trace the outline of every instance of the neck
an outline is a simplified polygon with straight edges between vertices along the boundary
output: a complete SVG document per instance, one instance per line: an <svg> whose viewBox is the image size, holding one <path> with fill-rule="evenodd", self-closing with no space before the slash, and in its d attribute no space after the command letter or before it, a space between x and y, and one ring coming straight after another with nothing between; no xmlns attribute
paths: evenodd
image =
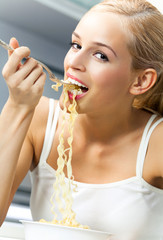
<svg viewBox="0 0 163 240"><path fill-rule="evenodd" d="M87 141L85 142L99 141L104 142L109 141L113 139L118 136L128 133L136 128L134 121L135 122L137 111L136 109L124 110L124 108L121 112L119 109L116 113L116 111L108 113L107 112L103 113L98 112L98 114L79 114L75 125L75 129L77 129L77 133L82 135L81 136Z"/></svg>

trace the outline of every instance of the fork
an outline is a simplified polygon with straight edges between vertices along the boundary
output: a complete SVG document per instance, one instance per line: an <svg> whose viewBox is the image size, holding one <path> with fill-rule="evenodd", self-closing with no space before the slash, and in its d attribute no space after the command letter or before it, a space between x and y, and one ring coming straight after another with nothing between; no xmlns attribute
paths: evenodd
<svg viewBox="0 0 163 240"><path fill-rule="evenodd" d="M57 78L56 77L54 73L43 63L38 60L36 60L38 63L39 64L46 70L49 75L49 78L50 80L55 82L58 83L65 85L69 85L72 86L73 84L66 82ZM16 50L9 45L0 39L0 45L7 50L13 51Z"/></svg>

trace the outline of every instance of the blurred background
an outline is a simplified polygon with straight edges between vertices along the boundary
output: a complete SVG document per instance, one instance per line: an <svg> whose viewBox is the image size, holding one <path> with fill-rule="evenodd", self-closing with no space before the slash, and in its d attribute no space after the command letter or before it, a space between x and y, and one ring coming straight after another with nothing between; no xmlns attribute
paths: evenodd
<svg viewBox="0 0 163 240"><path fill-rule="evenodd" d="M47 64L51 70L55 73L58 78L63 78L63 63L65 55L69 48L69 44L71 40L71 34L80 19L89 8L90 8L101 0L0 0L0 38L8 43L11 37L16 37L21 45L28 46L31 50L31 56ZM13 203L11 206L6 219L8 221L18 222L19 219L31 219L29 208L30 188L30 182L29 175L27 175L17 192L14 198ZM8 91L4 80L1 73L0 76L0 111L8 98ZM48 97L58 99L62 89L60 89L58 93L51 89L52 82L47 78L45 86L44 95ZM3 67L8 58L6 50L0 47L0 72L2 72ZM162 0L149 0L162 11Z"/></svg>

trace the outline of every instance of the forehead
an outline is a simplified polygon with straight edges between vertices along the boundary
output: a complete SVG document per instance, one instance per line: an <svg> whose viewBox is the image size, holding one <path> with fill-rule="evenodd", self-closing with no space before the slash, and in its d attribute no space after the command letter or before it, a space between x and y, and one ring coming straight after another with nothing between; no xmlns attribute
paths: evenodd
<svg viewBox="0 0 163 240"><path fill-rule="evenodd" d="M114 48L123 48L127 49L127 47L128 37L126 28L124 18L116 14L100 11L89 11L81 20L77 26L75 30L81 37L82 38L87 40L88 41L100 41L111 44Z"/></svg>

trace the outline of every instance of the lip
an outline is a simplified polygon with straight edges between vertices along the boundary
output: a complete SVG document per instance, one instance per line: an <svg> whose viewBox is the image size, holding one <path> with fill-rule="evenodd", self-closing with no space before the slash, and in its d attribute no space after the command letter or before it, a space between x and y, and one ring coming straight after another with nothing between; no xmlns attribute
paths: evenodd
<svg viewBox="0 0 163 240"><path fill-rule="evenodd" d="M67 72L66 75L66 76L71 78L72 79L73 79L78 82L82 84L88 88L86 84L74 76Z"/></svg>

